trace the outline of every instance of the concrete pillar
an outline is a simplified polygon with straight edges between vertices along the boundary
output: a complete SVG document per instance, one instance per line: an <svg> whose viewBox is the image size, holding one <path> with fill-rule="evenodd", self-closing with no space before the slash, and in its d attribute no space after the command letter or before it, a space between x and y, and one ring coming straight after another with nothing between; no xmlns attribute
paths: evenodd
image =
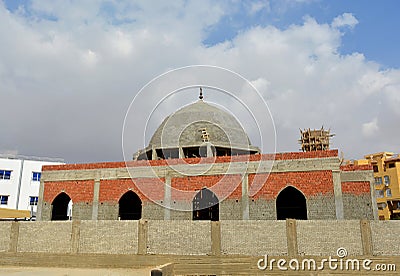
<svg viewBox="0 0 400 276"><path fill-rule="evenodd" d="M344 218L344 209L342 192L342 188L340 175L340 171L338 170L333 170L332 173L334 189L335 208L336 210L336 218L339 220L343 220Z"/></svg>
<svg viewBox="0 0 400 276"><path fill-rule="evenodd" d="M211 221L211 247L212 255L216 256L220 256L221 254L221 222L219 221Z"/></svg>
<svg viewBox="0 0 400 276"><path fill-rule="evenodd" d="M92 207L92 220L97 220L98 218L99 199L100 179L95 179L94 184L93 204Z"/></svg>
<svg viewBox="0 0 400 276"><path fill-rule="evenodd" d="M152 160L157 160L158 158L157 157L157 153L155 148L152 148Z"/></svg>
<svg viewBox="0 0 400 276"><path fill-rule="evenodd" d="M362 243L363 251L363 255L365 255L372 256L373 252L372 241L372 233L369 220L364 219L360 221L360 226Z"/></svg>
<svg viewBox="0 0 400 276"><path fill-rule="evenodd" d="M376 199L375 182L373 174L371 171L369 179L370 185L371 203L372 212L373 214L373 218L374 220L378 220L379 219L378 212L377 202Z"/></svg>
<svg viewBox="0 0 400 276"><path fill-rule="evenodd" d="M247 173L243 175L242 180L242 196L241 200L242 208L242 219L245 220L249 220L249 207L248 184L248 175Z"/></svg>
<svg viewBox="0 0 400 276"><path fill-rule="evenodd" d="M145 220L140 219L138 225L138 250L137 254L142 255L148 254L147 253L147 247L148 229L148 222L149 221Z"/></svg>
<svg viewBox="0 0 400 276"><path fill-rule="evenodd" d="M171 198L171 177L170 175L166 175L165 178L164 191L164 220L170 220L170 216Z"/></svg>
<svg viewBox="0 0 400 276"><path fill-rule="evenodd" d="M179 158L185 158L184 154L183 149L182 147L179 147L178 151L179 149Z"/></svg>
<svg viewBox="0 0 400 276"><path fill-rule="evenodd" d="M78 253L79 249L80 231L81 220L73 220L72 223L71 243L71 253L74 254Z"/></svg>
<svg viewBox="0 0 400 276"><path fill-rule="evenodd" d="M287 219L286 222L287 245L288 252L288 256L290 257L297 256L298 254L297 234L296 220L292 219Z"/></svg>
<svg viewBox="0 0 400 276"><path fill-rule="evenodd" d="M44 195L44 182L43 178L41 178L40 183L39 190L39 194L37 210L36 219L37 221L41 221L43 216L43 211L44 199L43 201Z"/></svg>
<svg viewBox="0 0 400 276"><path fill-rule="evenodd" d="M210 142L206 142L207 152L207 157L213 157L214 155L212 150L212 146Z"/></svg>
<svg viewBox="0 0 400 276"><path fill-rule="evenodd" d="M18 239L19 235L19 222L15 221L14 220L11 224L10 235L9 252L13 252L13 253L17 252Z"/></svg>

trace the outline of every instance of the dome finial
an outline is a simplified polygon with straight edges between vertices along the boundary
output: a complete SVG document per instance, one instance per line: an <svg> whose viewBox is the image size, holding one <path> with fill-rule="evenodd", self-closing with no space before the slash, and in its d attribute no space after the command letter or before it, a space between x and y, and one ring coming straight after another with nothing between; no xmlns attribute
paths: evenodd
<svg viewBox="0 0 400 276"><path fill-rule="evenodd" d="M202 100L203 100L202 87L200 87L200 92L199 99Z"/></svg>

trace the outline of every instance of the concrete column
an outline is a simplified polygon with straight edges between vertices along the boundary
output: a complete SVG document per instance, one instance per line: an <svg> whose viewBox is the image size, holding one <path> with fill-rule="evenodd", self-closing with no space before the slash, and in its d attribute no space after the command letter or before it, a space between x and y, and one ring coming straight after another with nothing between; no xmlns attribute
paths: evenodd
<svg viewBox="0 0 400 276"><path fill-rule="evenodd" d="M211 247L212 255L216 256L220 256L221 254L221 222L219 221L211 221Z"/></svg>
<svg viewBox="0 0 400 276"><path fill-rule="evenodd" d="M19 235L19 224L17 221L13 221L11 225L9 249L8 251L13 253L17 252L18 239Z"/></svg>
<svg viewBox="0 0 400 276"><path fill-rule="evenodd" d="M212 146L210 142L206 142L207 152L207 157L213 157L214 155L212 150Z"/></svg>
<svg viewBox="0 0 400 276"><path fill-rule="evenodd" d="M37 221L41 221L43 216L43 212L44 198L44 183L43 178L41 178L40 183L39 190L39 194L37 210L36 219Z"/></svg>
<svg viewBox="0 0 400 276"><path fill-rule="evenodd" d="M100 179L95 179L94 184L93 204L92 207L92 220L97 220L98 218L99 199Z"/></svg>
<svg viewBox="0 0 400 276"><path fill-rule="evenodd" d="M157 157L157 153L155 148L152 148L152 160L157 160L158 158Z"/></svg>
<svg viewBox="0 0 400 276"><path fill-rule="evenodd" d="M363 254L365 255L372 256L373 252L372 241L372 233L369 220L364 219L360 221L361 238L362 240Z"/></svg>
<svg viewBox="0 0 400 276"><path fill-rule="evenodd" d="M170 175L166 175L165 177L164 192L165 190L164 197L164 220L170 220L170 216L171 198L171 177Z"/></svg>
<svg viewBox="0 0 400 276"><path fill-rule="evenodd" d="M79 249L80 231L81 220L73 220L72 223L71 243L71 253L74 254L78 253Z"/></svg>
<svg viewBox="0 0 400 276"><path fill-rule="evenodd" d="M378 210L376 198L376 192L374 183L375 183L373 174L371 171L369 179L370 185L371 203L372 206L371 206L374 220L378 220L379 218L378 214Z"/></svg>
<svg viewBox="0 0 400 276"><path fill-rule="evenodd" d="M290 257L297 256L298 254L297 234L296 220L292 219L287 219L286 222L287 245L288 252L288 256Z"/></svg>
<svg viewBox="0 0 400 276"><path fill-rule="evenodd" d="M179 158L185 158L184 154L183 149L182 147L179 147L178 151L179 149Z"/></svg>
<svg viewBox="0 0 400 276"><path fill-rule="evenodd" d="M245 220L249 220L249 207L248 184L248 175L247 173L243 175L242 180L242 196L241 200L242 208L242 219Z"/></svg>
<svg viewBox="0 0 400 276"><path fill-rule="evenodd" d="M344 209L342 192L342 188L340 175L340 171L333 170L332 173L334 189L335 206L336 212L336 218L339 220L343 220L344 218Z"/></svg>
<svg viewBox="0 0 400 276"><path fill-rule="evenodd" d="M148 254L147 253L147 246L148 228L148 222L149 221L145 220L140 219L138 225L138 250L137 254L142 255Z"/></svg>

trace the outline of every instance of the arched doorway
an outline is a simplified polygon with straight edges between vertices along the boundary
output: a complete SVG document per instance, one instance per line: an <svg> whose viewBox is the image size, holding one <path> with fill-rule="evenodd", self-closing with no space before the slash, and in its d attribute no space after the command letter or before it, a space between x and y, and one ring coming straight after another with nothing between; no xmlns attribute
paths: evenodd
<svg viewBox="0 0 400 276"><path fill-rule="evenodd" d="M306 199L302 193L294 187L288 186L280 192L278 196L276 201L277 219L280 220L290 219L294 219L307 220L307 212Z"/></svg>
<svg viewBox="0 0 400 276"><path fill-rule="evenodd" d="M137 220L141 219L142 213L142 202L137 194L132 191L128 191L121 197L118 203L119 203L119 216L120 220Z"/></svg>
<svg viewBox="0 0 400 276"><path fill-rule="evenodd" d="M71 201L71 199L66 193L62 192L53 200L52 205L52 213L51 220L69 220L70 218L71 212L68 206L72 206Z"/></svg>
<svg viewBox="0 0 400 276"><path fill-rule="evenodd" d="M213 192L206 188L203 188L197 193L193 199L193 220L204 220L219 221L219 201L217 197Z"/></svg>

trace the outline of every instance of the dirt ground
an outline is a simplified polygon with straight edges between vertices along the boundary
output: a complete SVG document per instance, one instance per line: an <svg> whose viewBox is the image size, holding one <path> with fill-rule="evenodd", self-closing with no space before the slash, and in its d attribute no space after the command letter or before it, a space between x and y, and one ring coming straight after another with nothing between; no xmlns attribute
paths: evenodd
<svg viewBox="0 0 400 276"><path fill-rule="evenodd" d="M90 269L88 268L71 268L37 267L26 267L4 266L0 266L0 275L25 276L82 276L80 275L90 276L142 276L151 274L151 268L136 269L116 268L109 269L103 268Z"/></svg>

